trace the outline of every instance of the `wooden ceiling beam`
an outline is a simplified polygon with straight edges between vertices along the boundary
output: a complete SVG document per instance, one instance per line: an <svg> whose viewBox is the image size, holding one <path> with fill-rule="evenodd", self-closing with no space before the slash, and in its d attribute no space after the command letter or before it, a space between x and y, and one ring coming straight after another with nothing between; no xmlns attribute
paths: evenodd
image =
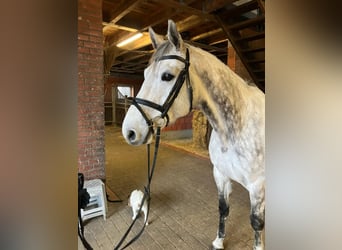
<svg viewBox="0 0 342 250"><path fill-rule="evenodd" d="M111 23L115 23L114 24L130 12L139 4L145 0L127 0L122 2L122 4L118 6L119 7L112 12L111 12L110 16L113 17L111 21Z"/></svg>
<svg viewBox="0 0 342 250"><path fill-rule="evenodd" d="M198 26L206 21L196 15L192 15L183 20L176 22L177 28L178 31L181 32L189 30L194 27Z"/></svg>
<svg viewBox="0 0 342 250"><path fill-rule="evenodd" d="M131 61L136 60L143 57L148 56L146 55L151 55L153 51L149 51L151 52L148 54L147 53L141 54L128 55L127 56L128 52L125 54L120 56L124 57L120 59L126 61ZM130 51L130 54L132 54L136 52L137 51ZM116 63L112 64L115 65L115 64Z"/></svg>
<svg viewBox="0 0 342 250"><path fill-rule="evenodd" d="M204 39L205 43L211 45L213 45L224 42L225 40L226 42L228 38L227 37L223 30L222 32L215 34L209 37ZM226 44L225 46L227 46Z"/></svg>
<svg viewBox="0 0 342 250"><path fill-rule="evenodd" d="M123 30L131 32L135 32L137 31L136 29L125 26L120 25L110 22L102 22L103 27L104 26L103 28L107 27L111 27L115 28L119 30Z"/></svg>
<svg viewBox="0 0 342 250"><path fill-rule="evenodd" d="M144 32L142 37L137 40L126 45L122 47L124 49L128 51L135 50L139 49L140 48L144 47L152 43L149 36L147 32Z"/></svg>
<svg viewBox="0 0 342 250"><path fill-rule="evenodd" d="M212 30L211 31L200 34L191 38L190 40L193 41L199 40L204 38L209 37L218 33L223 32L222 29L223 28L220 28Z"/></svg>
<svg viewBox="0 0 342 250"><path fill-rule="evenodd" d="M126 51L122 51L120 55L124 54L128 52L127 50L131 51L134 50L144 47L151 44L150 38L149 37L145 31L150 27L157 25L164 22L168 19L173 15L177 14L177 12L173 9L168 9L163 15L163 17L158 16L149 21L144 24L144 26L139 29L133 29L136 31L144 32L144 36L135 42L125 47ZM122 24L118 26L122 27L126 27L130 25L126 25L123 23L119 23Z"/></svg>
<svg viewBox="0 0 342 250"><path fill-rule="evenodd" d="M265 32L260 32L255 34L244 36L246 37L240 37L235 39L236 42L243 42L255 40L262 39L266 38L265 37Z"/></svg>
<svg viewBox="0 0 342 250"><path fill-rule="evenodd" d="M170 9L165 10L162 17L160 16L153 17L152 19L145 22L141 30L142 31L148 30L149 27L152 27L162 23L167 23L165 22L173 16L179 13L178 12L178 11L172 8L173 9L168 8Z"/></svg>
<svg viewBox="0 0 342 250"><path fill-rule="evenodd" d="M214 11L222 8L228 4L233 4L231 3L238 1L236 0L212 0L210 1L205 1L204 4L203 9L208 13L210 13Z"/></svg>
<svg viewBox="0 0 342 250"><path fill-rule="evenodd" d="M215 21L215 18L210 14L195 8L193 8L185 4L171 0L163 0L162 3L163 4L180 10L183 12L189 13L192 15L196 15L207 20Z"/></svg>
<svg viewBox="0 0 342 250"><path fill-rule="evenodd" d="M209 43L209 45L213 45L223 43L228 43L228 38L222 38L224 39L216 40L213 42Z"/></svg>
<svg viewBox="0 0 342 250"><path fill-rule="evenodd" d="M245 20L245 21L240 22L227 26L227 29L230 30L239 30L252 26L262 23L264 23L265 19L265 17L263 16L259 16L254 18L253 18Z"/></svg>
<svg viewBox="0 0 342 250"><path fill-rule="evenodd" d="M122 61L121 62L115 65L115 66L119 66L120 68L129 69L135 69L144 70L146 66L145 64L130 62Z"/></svg>
<svg viewBox="0 0 342 250"><path fill-rule="evenodd" d="M258 47L260 48L255 48L243 49L241 50L243 54L244 53L253 53L265 51L265 47Z"/></svg>
<svg viewBox="0 0 342 250"><path fill-rule="evenodd" d="M218 47L205 44L192 41L184 41L186 42L193 46L202 48L209 51L215 51L220 52L227 53L227 49L225 48L220 48Z"/></svg>
<svg viewBox="0 0 342 250"><path fill-rule="evenodd" d="M181 11L173 8L169 8L165 7L164 9L166 10L162 11L162 15L160 14L156 15L150 14L149 17L144 20L135 20L129 19L123 18L125 19L120 20L119 24L120 26L129 27L134 27L135 30L141 32L147 31L149 27L152 27L157 25L161 23L166 23L166 21L174 16L180 12Z"/></svg>
<svg viewBox="0 0 342 250"><path fill-rule="evenodd" d="M254 0L250 1L235 7L227 10L222 10L222 14L228 17L240 16L241 15L245 13L253 10L258 9L259 5L257 0Z"/></svg>
<svg viewBox="0 0 342 250"><path fill-rule="evenodd" d="M132 72L132 70L128 70L116 68L113 69L113 67L110 72L110 74L115 73L126 73L131 74L136 72Z"/></svg>

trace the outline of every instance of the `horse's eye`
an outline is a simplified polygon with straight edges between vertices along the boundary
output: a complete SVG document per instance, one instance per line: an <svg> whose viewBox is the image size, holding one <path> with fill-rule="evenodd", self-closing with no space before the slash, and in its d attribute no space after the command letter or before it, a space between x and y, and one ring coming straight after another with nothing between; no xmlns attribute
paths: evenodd
<svg viewBox="0 0 342 250"><path fill-rule="evenodd" d="M174 77L174 75L170 74L165 72L164 74L163 72L161 79L164 81L171 81Z"/></svg>

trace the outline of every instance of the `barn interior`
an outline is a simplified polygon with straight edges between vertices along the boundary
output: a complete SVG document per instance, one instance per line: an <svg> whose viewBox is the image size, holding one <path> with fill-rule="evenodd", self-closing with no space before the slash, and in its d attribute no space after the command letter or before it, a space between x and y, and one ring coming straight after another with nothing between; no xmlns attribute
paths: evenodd
<svg viewBox="0 0 342 250"><path fill-rule="evenodd" d="M129 106L125 96L136 96L144 79L144 72L153 51L147 28L152 27L157 34L166 35L168 19L173 19L185 42L209 52L214 55L250 84L255 84L260 90L265 91L265 0L126 0L78 0L78 64L79 68L78 109L78 170L84 174L86 180L101 179L106 186L107 210L106 220L99 216L84 221L86 238L94 249L113 249L132 221L132 211L127 205L127 197L133 189L143 189L146 184L146 163L147 159L145 146L133 147L125 142L121 134L122 121ZM162 131L162 141L152 186L150 224L140 238L126 249L208 249L216 235L218 219L218 209L217 192L208 155L208 144L212 128L203 114L199 110L195 110L188 115L179 119ZM226 224L227 236L225 241L226 249L252 249L254 239L249 220L250 207L248 192L235 182L231 199L231 214ZM141 229L143 221L141 217L130 235L133 237ZM84 249L79 239L78 249Z"/></svg>

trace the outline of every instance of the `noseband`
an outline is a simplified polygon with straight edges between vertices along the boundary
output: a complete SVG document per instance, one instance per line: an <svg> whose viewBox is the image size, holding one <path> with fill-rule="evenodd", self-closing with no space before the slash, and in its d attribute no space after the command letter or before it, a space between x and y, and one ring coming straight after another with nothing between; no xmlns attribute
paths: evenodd
<svg viewBox="0 0 342 250"><path fill-rule="evenodd" d="M192 88L190 84L189 73L189 68L190 64L189 57L189 51L187 48L186 53L186 58L181 57L176 55L169 55L163 56L156 60L157 61L172 59L178 60L186 64L179 74L177 79L174 85L165 101L163 105L160 105L148 100L140 98L130 97L127 98L139 111L145 120L151 131L153 134L153 125L159 127L163 127L168 125L169 121L168 112L177 97L184 82L186 81L186 85L187 87L190 104L190 112L192 109ZM141 105L143 105L157 110L162 113L158 116L153 118L149 118L147 114L144 111Z"/></svg>

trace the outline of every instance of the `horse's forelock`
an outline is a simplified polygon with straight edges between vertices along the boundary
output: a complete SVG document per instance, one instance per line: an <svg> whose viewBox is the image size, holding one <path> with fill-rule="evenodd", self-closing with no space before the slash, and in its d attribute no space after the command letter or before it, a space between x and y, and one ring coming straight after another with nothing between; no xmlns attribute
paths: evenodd
<svg viewBox="0 0 342 250"><path fill-rule="evenodd" d="M166 54L170 53L173 47L173 45L168 40L164 42L163 42L157 49L153 54L151 58L150 59L149 64L150 64L155 61L156 61L161 57Z"/></svg>

